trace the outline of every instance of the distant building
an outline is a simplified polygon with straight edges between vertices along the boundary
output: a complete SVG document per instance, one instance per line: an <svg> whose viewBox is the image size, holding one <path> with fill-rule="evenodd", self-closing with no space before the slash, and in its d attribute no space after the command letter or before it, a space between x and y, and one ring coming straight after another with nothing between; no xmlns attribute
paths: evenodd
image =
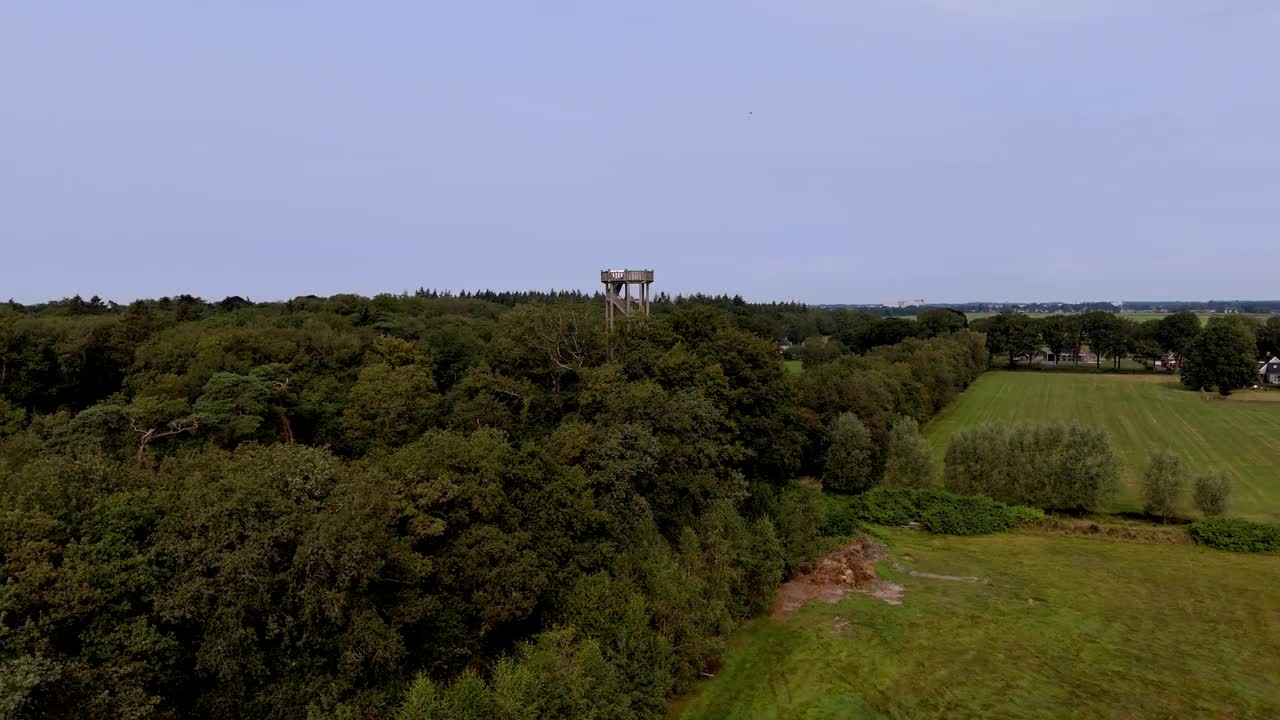
<svg viewBox="0 0 1280 720"><path fill-rule="evenodd" d="M1280 357L1270 357L1266 360L1258 362L1258 373L1260 381L1264 384L1280 385Z"/></svg>
<svg viewBox="0 0 1280 720"><path fill-rule="evenodd" d="M1083 346L1073 351L1068 351L1059 353L1049 352L1045 352L1043 356L1045 362L1056 364L1062 363L1077 364L1093 363L1097 359L1089 353L1087 346Z"/></svg>

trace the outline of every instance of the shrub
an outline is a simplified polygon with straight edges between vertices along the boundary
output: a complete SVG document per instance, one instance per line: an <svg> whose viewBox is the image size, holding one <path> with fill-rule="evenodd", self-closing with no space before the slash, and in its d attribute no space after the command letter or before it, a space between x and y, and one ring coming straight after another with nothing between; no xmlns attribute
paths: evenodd
<svg viewBox="0 0 1280 720"><path fill-rule="evenodd" d="M1253 522L1240 519L1213 518L1193 523L1190 528L1191 537L1198 543L1221 550L1262 553L1280 553L1280 526Z"/></svg>
<svg viewBox="0 0 1280 720"><path fill-rule="evenodd" d="M888 487L928 487L934 484L935 472L928 444L920 434L916 420L906 416L899 416L891 427L888 441L886 461L883 484Z"/></svg>
<svg viewBox="0 0 1280 720"><path fill-rule="evenodd" d="M1223 471L1212 471L1197 476L1194 483L1193 499L1198 509L1207 517L1216 517L1225 515L1229 502L1231 487L1229 477Z"/></svg>
<svg viewBox="0 0 1280 720"><path fill-rule="evenodd" d="M1043 511L1037 508L1020 505L1012 505L1006 507L1006 513L1008 516L1011 526L1016 526L1027 525L1043 521L1045 516Z"/></svg>
<svg viewBox="0 0 1280 720"><path fill-rule="evenodd" d="M872 454L874 446L870 433L860 419L852 413L843 413L836 419L830 435L830 445L824 467L823 482L828 488L843 492L860 492L868 489L873 485L872 468Z"/></svg>
<svg viewBox="0 0 1280 720"><path fill-rule="evenodd" d="M1022 506L1010 506L983 496L962 496L936 489L914 489L879 488L849 500L845 507L831 514L826 530L838 528L846 535L859 521L887 525L903 525L917 520L926 531L941 534L968 535L998 532L1039 520L1044 514L1038 509Z"/></svg>
<svg viewBox="0 0 1280 720"><path fill-rule="evenodd" d="M1157 449L1151 453L1150 461L1143 478L1143 508L1146 513L1160 516L1166 520L1175 513L1178 502L1184 490L1186 482L1186 473L1180 457L1169 450Z"/></svg>
<svg viewBox="0 0 1280 720"><path fill-rule="evenodd" d="M934 504L925 511L920 520L923 527L930 532L939 534L966 535L985 534L1007 530L1012 526L1012 516L1007 512L1008 507L1001 503L982 496L956 497L953 501Z"/></svg>

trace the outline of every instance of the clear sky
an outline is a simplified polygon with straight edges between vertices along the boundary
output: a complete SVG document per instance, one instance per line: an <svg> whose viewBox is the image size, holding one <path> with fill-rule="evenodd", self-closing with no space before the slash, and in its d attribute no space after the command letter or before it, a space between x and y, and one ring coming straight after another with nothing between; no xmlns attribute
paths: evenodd
<svg viewBox="0 0 1280 720"><path fill-rule="evenodd" d="M418 288L595 288L602 267L656 267L656 290L741 293L748 298L828 302L1280 298L1280 3L1275 0L492 0L341 2L270 0L69 2L0 1L0 296L32 302L78 293L119 300L188 292L214 299L236 294L262 300L312 293L397 291Z"/></svg>

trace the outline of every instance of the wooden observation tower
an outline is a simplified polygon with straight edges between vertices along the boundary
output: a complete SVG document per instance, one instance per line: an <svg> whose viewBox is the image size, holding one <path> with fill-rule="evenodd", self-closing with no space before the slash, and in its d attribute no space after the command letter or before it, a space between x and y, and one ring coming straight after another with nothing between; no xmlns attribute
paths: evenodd
<svg viewBox="0 0 1280 720"><path fill-rule="evenodd" d="M654 270L602 270L601 281L605 287L606 320L608 331L613 332L615 320L619 313L627 319L635 315L649 316L650 286L654 279Z"/></svg>

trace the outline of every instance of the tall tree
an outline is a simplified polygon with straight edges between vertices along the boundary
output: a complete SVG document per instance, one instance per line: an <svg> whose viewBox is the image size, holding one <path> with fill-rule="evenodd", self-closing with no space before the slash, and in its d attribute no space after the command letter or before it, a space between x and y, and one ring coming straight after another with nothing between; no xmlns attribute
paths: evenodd
<svg viewBox="0 0 1280 720"><path fill-rule="evenodd" d="M1082 319L1085 337L1090 348L1095 354L1096 365L1100 368L1101 359L1104 354L1113 357L1125 347L1123 336L1124 329L1120 318L1114 313L1102 311L1094 311L1085 314Z"/></svg>
<svg viewBox="0 0 1280 720"><path fill-rule="evenodd" d="M1213 322L1203 329L1187 347L1181 371L1182 383L1193 388L1215 388L1224 396L1257 380L1256 339L1247 326L1233 319L1227 319L1217 322Z"/></svg>
<svg viewBox="0 0 1280 720"><path fill-rule="evenodd" d="M874 484L872 461L873 444L871 436L865 425L852 413L843 413L837 418L831 434L823 477L824 484L829 488L841 492L862 492L871 488Z"/></svg>
<svg viewBox="0 0 1280 720"><path fill-rule="evenodd" d="M1199 317L1193 313L1184 311L1166 315L1157 322L1156 337L1163 349L1173 354L1181 368L1183 356L1191 343L1201 330L1201 325Z"/></svg>
<svg viewBox="0 0 1280 720"><path fill-rule="evenodd" d="M1056 355L1060 355L1070 350L1074 350L1073 345L1074 337L1068 321L1068 316L1058 315L1051 315L1040 319L1037 323L1042 343L1052 352Z"/></svg>
<svg viewBox="0 0 1280 720"><path fill-rule="evenodd" d="M924 337L934 337L947 334L965 329L968 325L966 316L960 312L946 308L929 308L917 316L916 320Z"/></svg>
<svg viewBox="0 0 1280 720"><path fill-rule="evenodd" d="M905 416L898 416L891 427L888 444L885 470L883 484L892 487L928 487L935 484L936 474L929 445L920 434L916 420Z"/></svg>
<svg viewBox="0 0 1280 720"><path fill-rule="evenodd" d="M991 318L987 331L987 343L989 352L993 355L1007 355L1009 368L1013 368L1017 357L1025 355L1030 356L1037 352L1042 345L1038 329L1034 321L1028 315L1012 310L1007 310Z"/></svg>
<svg viewBox="0 0 1280 720"><path fill-rule="evenodd" d="M1143 508L1146 513L1159 516L1165 521L1175 513L1186 486L1186 470L1180 456L1168 450L1158 449L1151 453L1150 461L1143 478Z"/></svg>
<svg viewBox="0 0 1280 720"><path fill-rule="evenodd" d="M1256 330L1256 339L1258 357L1280 356L1280 316L1272 316Z"/></svg>

